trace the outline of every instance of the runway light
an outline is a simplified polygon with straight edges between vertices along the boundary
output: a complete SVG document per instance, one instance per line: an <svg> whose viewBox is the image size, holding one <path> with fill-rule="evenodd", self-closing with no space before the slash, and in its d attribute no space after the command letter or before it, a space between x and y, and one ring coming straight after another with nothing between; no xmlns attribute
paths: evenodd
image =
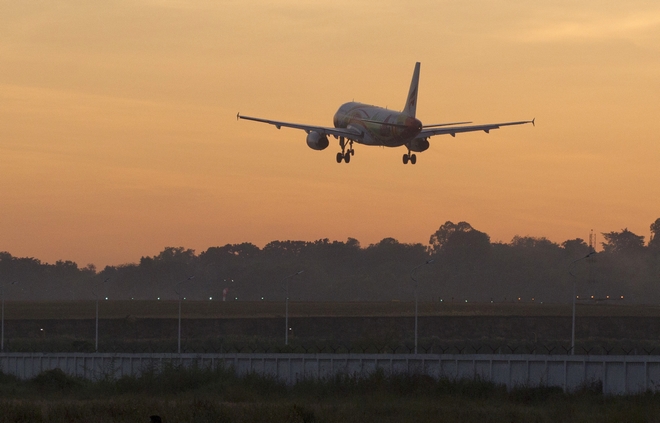
<svg viewBox="0 0 660 423"><path fill-rule="evenodd" d="M106 302L108 299L108 297L105 297Z"/></svg>
<svg viewBox="0 0 660 423"><path fill-rule="evenodd" d="M264 297L262 295L261 300L264 300Z"/></svg>
<svg viewBox="0 0 660 423"><path fill-rule="evenodd" d="M212 300L212 297L209 297L209 300Z"/></svg>
<svg viewBox="0 0 660 423"><path fill-rule="evenodd" d="M623 295L619 298L624 299L624 296Z"/></svg>
<svg viewBox="0 0 660 423"><path fill-rule="evenodd" d="M606 300L607 299L611 298L608 296L610 295L606 296Z"/></svg>
<svg viewBox="0 0 660 423"><path fill-rule="evenodd" d="M235 297L235 300L238 300L238 297Z"/></svg>
<svg viewBox="0 0 660 423"><path fill-rule="evenodd" d="M157 300L160 300L160 297L158 297Z"/></svg>
<svg viewBox="0 0 660 423"><path fill-rule="evenodd" d="M518 297L518 301L521 301L521 297Z"/></svg>
<svg viewBox="0 0 660 423"><path fill-rule="evenodd" d="M466 299L465 302L466 303L469 301Z"/></svg>

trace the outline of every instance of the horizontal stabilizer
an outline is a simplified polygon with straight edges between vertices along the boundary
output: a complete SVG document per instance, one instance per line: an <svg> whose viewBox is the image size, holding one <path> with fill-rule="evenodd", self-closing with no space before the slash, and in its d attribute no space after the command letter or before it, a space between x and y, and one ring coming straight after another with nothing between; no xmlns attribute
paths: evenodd
<svg viewBox="0 0 660 423"><path fill-rule="evenodd" d="M405 129L409 127L405 126L407 125L401 124L372 120L364 119L359 119L363 122L366 122L386 126L390 126L394 127L403 128Z"/></svg>

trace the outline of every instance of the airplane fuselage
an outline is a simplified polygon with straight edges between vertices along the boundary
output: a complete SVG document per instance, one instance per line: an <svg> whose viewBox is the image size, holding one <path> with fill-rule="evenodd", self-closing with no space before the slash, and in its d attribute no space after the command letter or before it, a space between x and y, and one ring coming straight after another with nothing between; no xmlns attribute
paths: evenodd
<svg viewBox="0 0 660 423"><path fill-rule="evenodd" d="M355 102L349 102L342 105L334 115L333 122L335 128L354 130L360 131L363 135L358 143L369 145L379 145L389 147L397 147L408 144L418 136L422 129L422 124L419 120L404 113Z"/></svg>

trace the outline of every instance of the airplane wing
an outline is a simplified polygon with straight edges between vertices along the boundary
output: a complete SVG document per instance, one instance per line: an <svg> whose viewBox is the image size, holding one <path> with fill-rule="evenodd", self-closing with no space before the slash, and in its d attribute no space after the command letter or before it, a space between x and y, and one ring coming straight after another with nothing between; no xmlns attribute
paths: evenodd
<svg viewBox="0 0 660 423"><path fill-rule="evenodd" d="M278 129L282 127L286 127L303 130L308 134L313 131L317 132L323 135L331 135L335 137L344 137L350 140L357 141L361 141L363 137L363 133L356 129L344 129L340 128L316 126L310 125L291 123L271 120L259 118L240 115L241 113L237 114L237 119L242 119L265 123L273 125Z"/></svg>
<svg viewBox="0 0 660 423"><path fill-rule="evenodd" d="M531 123L531 124L535 125L535 119L531 119L533 120L525 121L509 122L490 124L479 125L461 126L429 127L425 127L418 136L418 138L424 138L437 135L449 134L454 137L458 133L479 131L483 131L487 133L491 130L506 126L518 125Z"/></svg>

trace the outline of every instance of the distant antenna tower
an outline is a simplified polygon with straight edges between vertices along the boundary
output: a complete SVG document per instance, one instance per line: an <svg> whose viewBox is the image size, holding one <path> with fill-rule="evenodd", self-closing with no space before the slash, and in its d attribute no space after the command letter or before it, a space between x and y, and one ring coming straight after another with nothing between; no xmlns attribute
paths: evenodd
<svg viewBox="0 0 660 423"><path fill-rule="evenodd" d="M588 275L588 279L587 277L588 285L593 289L592 294L594 295L596 294L595 289L595 282L596 284L595 273L593 267L596 259L592 256L587 259ZM595 234L592 228L589 235L589 245L590 251L595 251L596 245L596 232Z"/></svg>

